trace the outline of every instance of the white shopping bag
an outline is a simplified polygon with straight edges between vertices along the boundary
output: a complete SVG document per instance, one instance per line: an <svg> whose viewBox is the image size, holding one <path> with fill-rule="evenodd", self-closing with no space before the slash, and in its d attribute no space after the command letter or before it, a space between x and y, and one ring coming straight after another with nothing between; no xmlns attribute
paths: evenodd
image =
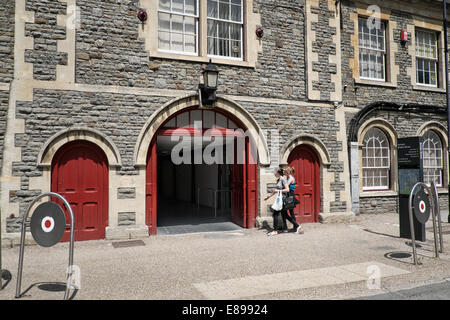
<svg viewBox="0 0 450 320"><path fill-rule="evenodd" d="M275 211L281 211L283 207L282 194L281 189L278 193L274 203L273 204L271 208Z"/></svg>

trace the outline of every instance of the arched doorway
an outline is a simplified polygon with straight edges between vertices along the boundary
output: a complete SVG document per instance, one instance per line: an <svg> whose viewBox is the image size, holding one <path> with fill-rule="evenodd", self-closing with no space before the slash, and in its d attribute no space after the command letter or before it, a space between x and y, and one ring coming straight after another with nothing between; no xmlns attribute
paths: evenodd
<svg viewBox="0 0 450 320"><path fill-rule="evenodd" d="M315 151L310 147L306 145L299 145L292 150L288 158L288 164L295 169L296 189L295 188L296 197L300 200L300 204L295 207L294 211L297 221L301 223L307 223L318 222L318 217L320 210L320 166L318 157Z"/></svg>
<svg viewBox="0 0 450 320"><path fill-rule="evenodd" d="M75 220L75 240L79 241L84 240L105 239L105 229L108 224L108 162L106 156L101 148L91 142L79 140L67 143L60 148L55 155L52 162L51 191L58 193L65 197L71 205L74 212ZM67 230L62 241L69 241L69 233ZM70 221L67 213L66 211L66 221Z"/></svg>
<svg viewBox="0 0 450 320"><path fill-rule="evenodd" d="M238 119L222 110L209 110L196 107L189 107L177 112L165 121L156 131L151 141L147 156L146 179L146 223L149 227L149 234L156 234L158 226L163 222L168 223L166 212L171 210L179 212L178 216L172 214L170 223L202 223L202 221L213 222L219 217L224 218L223 209L229 214L229 220L242 227L247 228L254 228L257 212L257 156L245 127ZM178 136L191 138L194 146L188 157L191 161L187 165L186 162L174 164L171 152L177 143L172 141L172 136ZM208 136L209 142L216 142L218 138L222 139L221 154L219 162L206 163L202 155L208 147L208 142L201 141L200 160L196 154L198 147L195 143L195 139L201 139ZM202 212L201 207L207 207L210 216L208 220Z"/></svg>

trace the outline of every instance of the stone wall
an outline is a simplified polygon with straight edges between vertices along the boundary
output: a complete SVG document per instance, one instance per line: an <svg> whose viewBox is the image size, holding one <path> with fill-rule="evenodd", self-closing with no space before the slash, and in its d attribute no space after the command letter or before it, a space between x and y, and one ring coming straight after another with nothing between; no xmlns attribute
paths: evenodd
<svg viewBox="0 0 450 320"><path fill-rule="evenodd" d="M398 196L386 196L382 197L360 197L360 214L373 214L398 212Z"/></svg>
<svg viewBox="0 0 450 320"><path fill-rule="evenodd" d="M329 190L334 193L334 200L330 204L330 212L344 212L348 209L347 204L344 200L340 198L340 193L345 189L345 182L340 180L345 178L342 174L344 171L344 164L339 160L338 152L342 151L343 142L337 140L337 132L339 129L339 124L335 118L335 111L333 107L297 106L285 106L276 104L262 103L250 103L246 102L241 104L249 110L263 130L267 130L276 129L280 135L280 148L289 140L293 137L301 135L311 135L316 137L324 143L330 155L331 166L322 169L334 174L334 179L329 186L322 186L323 190ZM268 139L269 149L271 151L272 140L270 136Z"/></svg>
<svg viewBox="0 0 450 320"><path fill-rule="evenodd" d="M105 1L79 0L77 4L81 13L81 26L76 35L76 81L80 83L160 88L164 89L197 90L203 63L151 58L145 48L145 39L138 38L141 23L136 16L139 6L139 1ZM305 89L305 51L303 1L283 1L254 0L253 5L255 11L261 14L261 23L264 29L262 41L263 52L259 54L256 68L220 65L219 92L226 94L272 97L304 100L306 96ZM256 30L247 30L252 33Z"/></svg>
<svg viewBox="0 0 450 320"><path fill-rule="evenodd" d="M337 47L333 38L338 32L338 30L330 24L330 19L335 19L335 12L332 7L329 7L329 0L319 0L317 7L311 7L311 13L317 15L317 22L312 22L311 30L315 33L315 37L310 45L312 46L312 52L317 55L318 59L317 61L311 61L312 67L312 71L318 73L318 79L312 81L312 89L316 91L320 92L320 100L331 101L331 93L335 91L336 84L332 81L332 75L337 74L337 64L330 61L330 55L337 55Z"/></svg>
<svg viewBox="0 0 450 320"><path fill-rule="evenodd" d="M8 0L0 0L0 82L9 82L13 79L14 75L14 17L15 5L14 1Z"/></svg>
<svg viewBox="0 0 450 320"><path fill-rule="evenodd" d="M20 190L12 190L9 195L10 202L19 202L20 214L24 212L29 201L41 191L29 189L29 177L42 176L42 170L36 166L38 155L45 143L57 132L74 126L91 128L99 131L117 146L122 160L122 167L118 168L116 173L120 175L137 175L133 160L134 149L141 130L154 111L174 98L168 97L132 95L55 90L35 89L33 101L27 102L17 102L17 118L25 120L25 134L15 134L15 145L21 149L21 161L13 163L13 175L19 177L21 181ZM280 148L293 136L301 134L314 135L324 143L330 154L331 165L323 169L334 174L335 180L322 189L336 193L330 206L330 212L346 211L348 204L339 197L344 188L344 181L340 181L344 168L337 155L342 149L342 141L337 141L337 133L340 124L336 121L334 108L323 106L305 106L250 102L242 102L241 105L252 115L263 130L277 129L280 133ZM128 199L135 198L137 189L125 186L116 191L119 199ZM14 220L9 220L9 231L14 224ZM269 138L269 150L272 145Z"/></svg>
<svg viewBox="0 0 450 320"><path fill-rule="evenodd" d="M67 65L67 53L57 51L57 41L66 39L66 32L65 28L57 26L57 15L66 15L66 4L55 0L26 0L26 10L34 12L34 23L26 23L25 28L25 37L33 37L34 41L34 48L25 50L25 62L33 63L33 78L39 80L56 80L56 65Z"/></svg>
<svg viewBox="0 0 450 320"><path fill-rule="evenodd" d="M396 71L396 82L389 86L358 83L354 78L354 72L351 65L356 52L352 42L357 26L352 19L357 13L356 2L351 0L341 0L341 14L342 18L341 33L343 100L344 106L361 109L371 103L382 101L392 102L400 104L409 103L428 105L445 106L446 97L444 92L435 92L416 89L412 82L413 62L414 56L410 47L412 36L410 31L414 29L414 17L404 10L404 1L389 2L389 6L398 3L398 9L388 11L390 15L388 23L393 24L393 39L389 39L387 60L389 60L389 54L394 54L394 65L390 70ZM414 113L410 112L399 112L376 111L372 113L365 120L373 118L381 118L390 123L395 130L395 134L400 138L410 136L416 136L420 127L428 121L434 121L439 123L445 128L447 127L446 116L429 112ZM368 198L360 197L360 207L361 213L379 213L397 210L397 197L387 196L386 197ZM401 45L400 36L400 30L408 30L408 42ZM347 131L351 120L357 112L346 112ZM447 195L442 195L441 200L441 207L447 208Z"/></svg>
<svg viewBox="0 0 450 320"><path fill-rule="evenodd" d="M346 106L362 108L372 102L381 101L386 101L398 103L417 103L431 105L445 105L446 98L445 93L415 90L413 88L411 77L407 70L412 67L412 61L414 58L409 51L410 41L403 45L400 43L400 31L414 25L413 16L401 10L404 4L399 2L398 11L393 9L390 13L390 21L396 23L393 33L394 38L389 41L390 51L396 51L394 59L395 65L399 70L396 87L389 87L373 85L359 84L354 81L353 72L350 65L350 61L354 56L354 50L351 40L351 36L354 35L357 27L351 19L350 14L356 14L355 2L350 0L341 0L342 27L341 32L342 68L343 90L343 100ZM407 39L412 39L410 32Z"/></svg>

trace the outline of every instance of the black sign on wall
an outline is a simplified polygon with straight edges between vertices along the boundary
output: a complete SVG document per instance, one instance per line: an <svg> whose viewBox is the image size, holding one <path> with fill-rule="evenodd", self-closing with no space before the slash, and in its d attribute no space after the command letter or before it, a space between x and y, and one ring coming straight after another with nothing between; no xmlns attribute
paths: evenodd
<svg viewBox="0 0 450 320"><path fill-rule="evenodd" d="M402 138L398 139L398 164L399 168L409 168L411 167L419 169L422 167L422 151L421 153L422 145L422 137L408 137L406 138Z"/></svg>
<svg viewBox="0 0 450 320"><path fill-rule="evenodd" d="M423 138L421 137L398 138L398 147L397 151L398 157L398 173L399 195L399 207L400 229L400 237L405 238L411 238L410 232L409 213L409 196L414 185L418 182L423 182L423 173L422 152ZM413 214L413 221L415 232L416 240L425 241L425 225L419 222Z"/></svg>

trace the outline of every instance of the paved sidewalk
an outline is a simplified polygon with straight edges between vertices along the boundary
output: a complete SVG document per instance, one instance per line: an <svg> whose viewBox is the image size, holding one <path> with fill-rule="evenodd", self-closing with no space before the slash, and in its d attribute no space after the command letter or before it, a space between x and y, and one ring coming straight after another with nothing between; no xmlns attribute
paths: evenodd
<svg viewBox="0 0 450 320"><path fill-rule="evenodd" d="M398 214L363 215L355 222L347 224L304 224L305 234L301 235L290 233L267 238L265 230L246 230L212 233L177 235L161 235L143 239L143 245L130 247L113 245L113 241L89 241L76 243L74 261L81 269L81 289L75 294L74 299L210 299L215 298L250 299L345 299L376 295L441 281L450 277L450 234L444 234L445 252L438 261L434 257L432 233L427 233L427 243L422 243L418 251L422 265L412 266L411 248L407 240L398 238ZM68 243L62 243L50 248L26 246L22 289L24 290L35 284L22 299L62 299L61 284L65 279L65 271L68 258ZM0 294L0 299L14 299L19 247L3 249L3 266L12 272L13 280ZM381 278L378 289L373 279L368 283L368 279L376 274L378 269ZM446 223L443 230L450 230L450 226ZM51 286L42 282L55 282Z"/></svg>

